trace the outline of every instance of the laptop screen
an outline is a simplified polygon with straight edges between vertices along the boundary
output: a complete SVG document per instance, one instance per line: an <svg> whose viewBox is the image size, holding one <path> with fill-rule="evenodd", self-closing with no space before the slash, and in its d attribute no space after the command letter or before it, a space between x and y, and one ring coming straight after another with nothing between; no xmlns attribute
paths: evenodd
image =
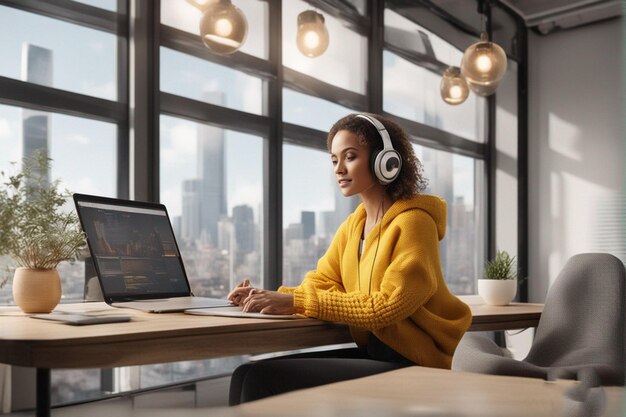
<svg viewBox="0 0 626 417"><path fill-rule="evenodd" d="M138 300L148 298L159 298L190 295L190 290L180 255L166 210L163 205L86 196L75 194L74 198L83 229L85 233L104 296L106 301Z"/></svg>

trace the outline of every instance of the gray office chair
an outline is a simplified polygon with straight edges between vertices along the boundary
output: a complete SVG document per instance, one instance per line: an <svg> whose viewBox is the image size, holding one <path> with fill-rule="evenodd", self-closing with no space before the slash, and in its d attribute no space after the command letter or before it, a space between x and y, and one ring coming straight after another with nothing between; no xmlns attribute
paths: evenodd
<svg viewBox="0 0 626 417"><path fill-rule="evenodd" d="M625 292L626 270L621 260L609 254L592 253L576 255L570 258L548 292L543 312L530 350L526 358L520 361L504 356L502 350L490 339L485 336L473 333L466 333L457 348L452 361L452 369L457 370L490 374L545 378L576 378L583 374L591 372L596 374L600 385L624 385L625 375L625 310L626 296Z"/></svg>

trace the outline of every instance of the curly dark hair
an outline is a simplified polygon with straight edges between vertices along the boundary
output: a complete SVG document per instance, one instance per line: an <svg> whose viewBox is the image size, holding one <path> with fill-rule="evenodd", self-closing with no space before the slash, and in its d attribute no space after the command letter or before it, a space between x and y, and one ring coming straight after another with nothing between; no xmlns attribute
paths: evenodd
<svg viewBox="0 0 626 417"><path fill-rule="evenodd" d="M367 113L363 113L380 121L385 127L389 134L393 148L402 156L402 165L398 177L391 183L385 186L385 192L393 201L410 198L417 193L421 192L429 185L423 174L423 166L415 154L406 132L399 124L383 116ZM358 136L363 144L369 146L371 156L383 149L383 143L377 129L368 121L354 114L350 114L337 121L330 130L327 137L327 147L330 152L333 139L340 130L346 130Z"/></svg>

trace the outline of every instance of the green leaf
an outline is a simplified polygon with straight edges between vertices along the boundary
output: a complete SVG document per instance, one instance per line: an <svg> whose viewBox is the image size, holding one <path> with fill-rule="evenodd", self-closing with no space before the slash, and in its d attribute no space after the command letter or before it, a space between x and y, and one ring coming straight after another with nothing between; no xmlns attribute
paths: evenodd
<svg viewBox="0 0 626 417"><path fill-rule="evenodd" d="M516 279L518 275L518 270L517 270L515 257L511 257L506 251L497 251L495 258L493 260L486 262L484 272L484 278L487 279L503 280Z"/></svg>

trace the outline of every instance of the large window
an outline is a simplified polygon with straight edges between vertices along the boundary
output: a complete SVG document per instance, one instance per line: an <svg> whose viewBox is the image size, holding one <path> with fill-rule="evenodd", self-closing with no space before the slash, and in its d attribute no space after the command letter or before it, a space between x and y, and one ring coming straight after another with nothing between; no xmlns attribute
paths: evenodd
<svg viewBox="0 0 626 417"><path fill-rule="evenodd" d="M468 98L465 103L458 106L450 106L441 99L439 90L441 75L420 67L401 57L385 50L383 57L384 64L383 95L383 110L397 116L444 130L464 138L479 142L485 142L485 99L472 94Z"/></svg>
<svg viewBox="0 0 626 417"><path fill-rule="evenodd" d="M297 17L299 13L311 8L309 4L300 0L291 0L282 2L283 28L283 64L287 67L335 86L360 93L365 93L367 79L365 70L368 58L367 49L367 38L346 27L345 23L329 14L325 15L325 23L332 37L328 48L324 54L314 59L303 56L296 47Z"/></svg>
<svg viewBox="0 0 626 417"><path fill-rule="evenodd" d="M259 78L254 77L240 71L233 70L224 66L205 61L167 48L161 48L161 90L170 93L221 106L256 114L262 114L264 110L263 99L263 81Z"/></svg>
<svg viewBox="0 0 626 417"><path fill-rule="evenodd" d="M350 109L335 103L319 98L304 94L285 88L283 91L283 119L285 122L307 127L325 132L329 131L332 126L337 120L354 111Z"/></svg>
<svg viewBox="0 0 626 417"><path fill-rule="evenodd" d="M0 50L4 51L0 64L0 76L8 77L41 85L48 86L97 97L113 100L117 100L117 37L113 34L19 10L10 7L0 6Z"/></svg>
<svg viewBox="0 0 626 417"><path fill-rule="evenodd" d="M448 105L440 97L441 72L448 66L459 66L463 54L461 50L419 25L391 10L385 9L385 37L388 50L383 51L383 110L397 116L431 126L473 141L485 142L485 119L486 103L484 98L471 94L463 104L455 106Z"/></svg>
<svg viewBox="0 0 626 417"><path fill-rule="evenodd" d="M441 99L439 89L442 73L449 66L459 66L462 55L461 49L448 42L442 37L428 30L410 18L401 15L402 7L391 3L392 8L385 9L385 47L383 51L383 111L394 117L398 117L413 137L416 154L423 164L429 186L426 192L436 194L447 201L447 231L440 248L444 277L449 288L454 294L471 294L476 292L476 279L481 276L487 243L486 225L487 205L486 170L487 147L483 145L487 140L487 103L485 99L473 94L462 104L457 106L448 105Z"/></svg>
<svg viewBox="0 0 626 417"><path fill-rule="evenodd" d="M347 198L342 195L337 185L329 152L287 144L283 148L283 244L283 284L289 286L299 285L306 272L316 268L317 261L327 249L338 227L360 202L358 197Z"/></svg>
<svg viewBox="0 0 626 417"><path fill-rule="evenodd" d="M43 142L47 153L52 160L50 179L61 179L60 187L76 192L115 196L117 154L116 143L117 128L113 124L65 115L3 105L0 105L0 155L4 156L0 161L0 170L6 173L17 172L20 168L22 158L29 154ZM83 299L87 279L83 262L79 261L72 264L65 262L57 266L62 282L63 302L78 301ZM11 283L0 289L0 304L12 304ZM5 274L5 264L0 263L2 273ZM67 210L74 210L68 203Z"/></svg>
<svg viewBox="0 0 626 417"><path fill-rule="evenodd" d="M448 287L455 295L476 294L476 277L482 276L484 249L485 205L486 197L484 193L484 161L443 151L431 149L424 146L414 145L414 151L424 166L424 172L429 181L426 193L432 193L445 199L447 203L447 228L445 237L441 243L440 251L444 276Z"/></svg>
<svg viewBox="0 0 626 417"><path fill-rule="evenodd" d="M161 201L167 206L194 295L224 297L234 285L244 279L250 279L255 285L262 286L262 252L261 227L263 223L262 156L263 139L258 137L166 116L161 116L161 175Z"/></svg>

